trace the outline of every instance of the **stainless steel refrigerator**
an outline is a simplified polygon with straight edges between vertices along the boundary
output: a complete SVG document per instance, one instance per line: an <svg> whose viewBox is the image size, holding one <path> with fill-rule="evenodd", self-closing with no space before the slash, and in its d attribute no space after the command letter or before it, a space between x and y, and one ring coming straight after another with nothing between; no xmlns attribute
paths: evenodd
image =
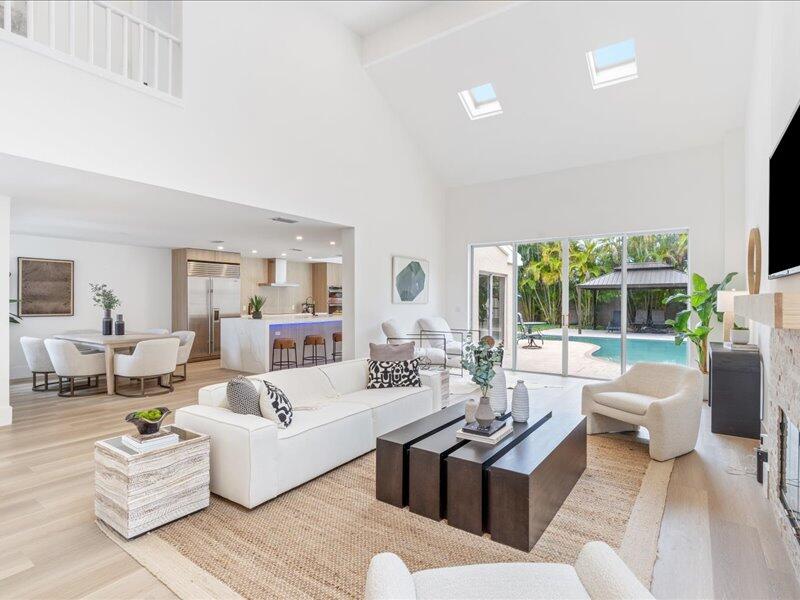
<svg viewBox="0 0 800 600"><path fill-rule="evenodd" d="M196 336L189 359L210 359L219 357L221 345L220 332L220 319L227 317L240 317L240 265L195 261L188 261L188 319L189 329L195 332Z"/></svg>

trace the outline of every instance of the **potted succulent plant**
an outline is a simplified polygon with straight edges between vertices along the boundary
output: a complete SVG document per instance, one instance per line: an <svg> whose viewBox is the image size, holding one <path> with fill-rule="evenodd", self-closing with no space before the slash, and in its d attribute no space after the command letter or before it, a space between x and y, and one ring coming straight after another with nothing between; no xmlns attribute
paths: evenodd
<svg viewBox="0 0 800 600"><path fill-rule="evenodd" d="M125 417L125 421L134 424L141 435L151 435L159 432L163 420L171 411L166 407L157 407L148 410L132 412Z"/></svg>
<svg viewBox="0 0 800 600"><path fill-rule="evenodd" d="M486 339L482 339L478 344L470 343L466 345L462 365L472 376L472 381L480 387L481 395L475 417L481 427L486 428L490 426L494 419L495 415L490 403L489 394L495 374L495 366L501 364L503 356L503 349L501 345L495 347L488 343Z"/></svg>
<svg viewBox="0 0 800 600"><path fill-rule="evenodd" d="M750 331L748 327L740 326L734 322L733 327L730 333L731 342L734 344L748 344L750 340Z"/></svg>
<svg viewBox="0 0 800 600"><path fill-rule="evenodd" d="M249 300L251 306L253 310L252 315L252 319L261 319L262 315L261 310L265 304L266 300L264 296L253 295Z"/></svg>

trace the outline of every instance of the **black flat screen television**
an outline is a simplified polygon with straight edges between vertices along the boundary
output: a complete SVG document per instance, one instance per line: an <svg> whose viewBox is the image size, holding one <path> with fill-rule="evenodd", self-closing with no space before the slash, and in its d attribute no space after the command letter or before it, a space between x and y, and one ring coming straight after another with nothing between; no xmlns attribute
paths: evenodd
<svg viewBox="0 0 800 600"><path fill-rule="evenodd" d="M770 159L769 176L769 217L768 248L768 277L771 279L800 273L800 246L797 242L797 236L800 231L794 211L799 207L798 198L800 194L800 122L800 117L796 111Z"/></svg>

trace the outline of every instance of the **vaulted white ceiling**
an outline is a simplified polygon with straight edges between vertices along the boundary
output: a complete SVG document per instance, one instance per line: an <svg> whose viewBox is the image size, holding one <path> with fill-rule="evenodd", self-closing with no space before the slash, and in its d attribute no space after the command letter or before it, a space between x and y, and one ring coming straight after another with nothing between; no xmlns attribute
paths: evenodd
<svg viewBox="0 0 800 600"><path fill-rule="evenodd" d="M434 2L413 0L391 0L379 1L367 0L349 1L327 0L318 3L319 7L336 17L340 22L359 35L364 36L371 34L405 17L431 5Z"/></svg>
<svg viewBox="0 0 800 600"><path fill-rule="evenodd" d="M752 2L499 2L503 10L447 28L441 6L428 6L412 15L416 27L400 30L396 21L364 37L365 68L412 135L445 184L452 186L509 178L719 142L726 131L742 126L753 44L755 12ZM585 58L587 50L635 37L639 68L639 79L593 91ZM503 115L470 122L457 96L458 91L491 81L503 106ZM469 7L490 3L446 3L452 14L459 4ZM376 57L375 48L389 48L385 55Z"/></svg>

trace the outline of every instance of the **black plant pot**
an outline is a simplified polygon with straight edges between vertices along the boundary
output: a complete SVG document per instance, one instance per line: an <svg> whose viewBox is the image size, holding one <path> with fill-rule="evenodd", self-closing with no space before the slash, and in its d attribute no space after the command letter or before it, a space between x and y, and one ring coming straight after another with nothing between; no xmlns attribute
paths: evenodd
<svg viewBox="0 0 800 600"><path fill-rule="evenodd" d="M145 419L137 418L134 413L130 413L125 417L125 421L129 422L135 425L138 431L142 435L149 435L158 433L163 420L171 411L166 407L155 407L163 413L158 421L150 421Z"/></svg>
<svg viewBox="0 0 800 600"><path fill-rule="evenodd" d="M252 314L252 318L255 319L262 319L262 315L261 311L254 311Z"/></svg>
<svg viewBox="0 0 800 600"><path fill-rule="evenodd" d="M113 320L111 317L111 309L104 309L104 316L102 320L102 335L112 335L113 327Z"/></svg>

